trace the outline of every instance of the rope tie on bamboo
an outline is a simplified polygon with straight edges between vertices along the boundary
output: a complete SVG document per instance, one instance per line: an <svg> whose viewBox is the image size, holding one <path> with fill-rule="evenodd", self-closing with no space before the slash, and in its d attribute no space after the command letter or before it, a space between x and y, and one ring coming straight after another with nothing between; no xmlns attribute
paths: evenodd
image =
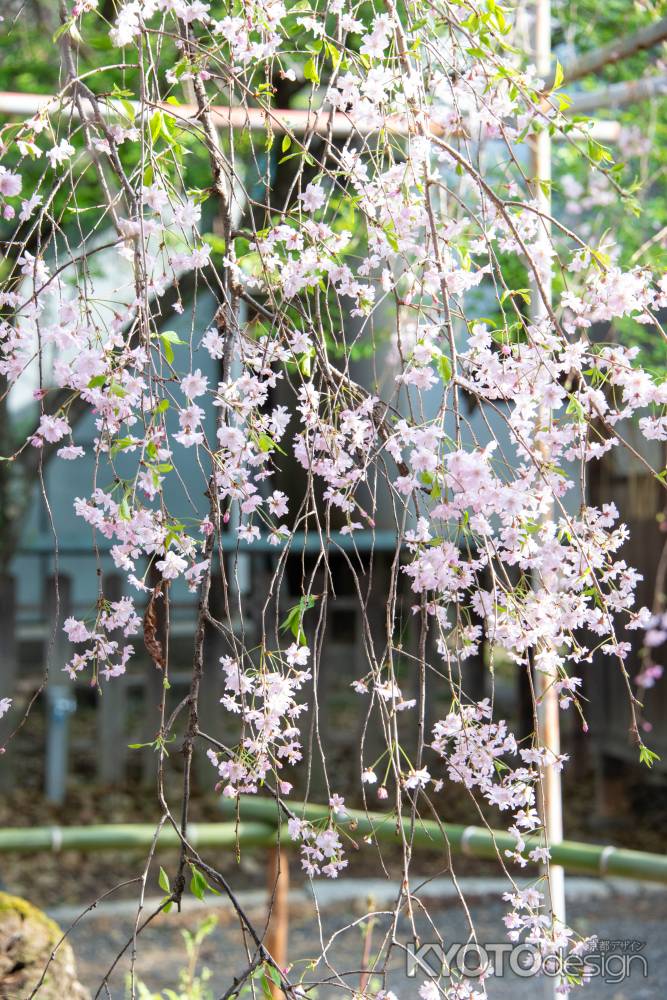
<svg viewBox="0 0 667 1000"><path fill-rule="evenodd" d="M468 826L464 828L461 837L460 846L462 854L469 856L473 856L474 853L470 841L471 837L476 833L477 829L475 826Z"/></svg>
<svg viewBox="0 0 667 1000"><path fill-rule="evenodd" d="M604 876L608 874L608 864L612 855L616 852L617 848L611 845L607 845L603 849L600 855L599 866L599 871L600 875Z"/></svg>
<svg viewBox="0 0 667 1000"><path fill-rule="evenodd" d="M62 849L63 838L62 829L58 826L50 827L51 847L53 852L58 853Z"/></svg>

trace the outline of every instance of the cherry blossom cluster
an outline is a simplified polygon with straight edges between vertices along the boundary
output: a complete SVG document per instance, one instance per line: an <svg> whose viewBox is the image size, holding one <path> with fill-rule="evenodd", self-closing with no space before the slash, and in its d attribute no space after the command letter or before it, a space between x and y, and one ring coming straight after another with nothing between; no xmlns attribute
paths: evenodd
<svg viewBox="0 0 667 1000"><path fill-rule="evenodd" d="M301 866L308 876L312 877L322 874L330 878L337 878L339 874L347 865L340 836L335 823L336 816L345 817L346 811L343 798L335 793L330 800L330 815L328 819L318 822L313 822L293 816L288 821L288 831L292 840L300 843Z"/></svg>
<svg viewBox="0 0 667 1000"><path fill-rule="evenodd" d="M662 664L655 662L655 650L667 643L667 611L662 613L652 614L645 624L646 630L643 637L643 650L644 654L640 671L633 679L639 688L645 690L653 687L664 674L664 668ZM645 729L649 724L644 721Z"/></svg>
<svg viewBox="0 0 667 1000"><path fill-rule="evenodd" d="M118 640L109 638L110 633L119 632L125 637L136 634L140 625L140 620L135 611L133 600L127 596L115 602L101 602L98 616L91 629L83 621L70 617L65 620L63 628L70 642L76 645L85 643L87 647L83 652L76 652L64 668L72 679L87 667L92 664L92 683L96 683L101 674L106 680L117 677L125 673L127 663L134 652L134 647L128 643L120 648Z"/></svg>
<svg viewBox="0 0 667 1000"><path fill-rule="evenodd" d="M7 251L11 278L0 290L0 371L14 392L29 386L36 419L22 447L8 459L90 463L90 481L73 510L149 610L183 582L199 597L193 692L206 654L204 632L214 626L227 638L219 728L207 753L223 796L234 801L272 785L285 798L306 770L299 721L317 684L324 642L307 639L301 620L285 649L262 618L251 641L245 631L242 596L227 576L232 551L269 552L277 607L288 548L302 535L319 541L316 564L326 571L332 524L348 549L390 509L396 546L381 644L364 633L364 666L352 682L386 741L372 767L361 761L361 791L376 784L378 800L415 812L428 797L447 787L505 815L514 844L505 857L521 866L550 864L538 810L540 780L568 759L545 746L539 732L521 746L489 699L473 705L452 678L485 644L522 671L535 670L566 708L585 714L580 692L587 664L603 653L628 680L629 632L644 630L645 659L635 684L649 688L663 672L651 654L667 636L667 617L636 605L640 576L621 552L629 533L614 502L589 503L588 470L628 444L631 427L653 448L667 441L667 382L641 367L638 349L618 340L619 322L663 333L655 315L667 307L667 277L619 261L544 213L525 162L527 141L541 128L565 129L564 110L506 38L514 30L498 4L408 4L408 18L391 1L376 8L334 0L318 9L290 0L243 0L224 15L202 0L127 0L118 4L108 33L115 63L139 74L134 103L90 77L69 80L58 100L0 136L0 214L16 231ZM73 678L114 679L127 669L141 621L135 596L109 601L102 592L93 607L63 625L77 651L62 668ZM535 887L508 891L507 933L550 955L587 946L550 913L546 894ZM337 877L346 865L341 834L342 798L333 794L322 822L291 816L288 826L307 876ZM572 214L610 197L612 175L598 170L586 191L572 175L560 180ZM301 129L275 116L276 81L290 81L315 113ZM95 184L96 206L53 223L53 206L62 188L75 192L82 178ZM61 43L65 55L96 15L96 0L77 0L70 8ZM426 982L419 996L466 1000L486 996L483 984ZM423 712L433 684L452 704L425 743ZM215 573L224 586L227 621L215 621L208 600ZM225 102L249 111L241 133L226 123ZM413 632L425 628L436 640L402 659ZM571 142L583 139L582 162L596 149L582 122ZM413 758L402 745L402 733L416 731L421 745ZM374 378L359 375L355 361L373 355ZM27 183L36 163L43 172L33 191ZM263 114L259 139L249 112ZM155 645L147 612L143 640ZM168 486L177 481L182 501L173 501ZM414 612L407 629L399 602ZM194 308L204 294L215 308Z"/></svg>
<svg viewBox="0 0 667 1000"><path fill-rule="evenodd" d="M283 654L265 652L259 667L243 667L230 656L222 656L221 663L225 678L225 693L220 701L224 708L242 719L245 734L235 754L226 756L209 748L208 758L218 770L223 797L234 798L243 793L254 794L266 779L287 765L296 765L302 758L301 734L296 722L306 708L306 704L295 699L312 675L306 667L310 655L309 647L292 643ZM283 778L279 783L280 794L288 795L293 786Z"/></svg>

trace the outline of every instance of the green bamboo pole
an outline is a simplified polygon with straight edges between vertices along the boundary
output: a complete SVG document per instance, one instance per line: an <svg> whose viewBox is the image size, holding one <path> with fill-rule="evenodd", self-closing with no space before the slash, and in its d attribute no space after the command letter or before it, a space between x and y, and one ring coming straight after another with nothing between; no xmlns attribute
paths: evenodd
<svg viewBox="0 0 667 1000"><path fill-rule="evenodd" d="M148 824L109 824L93 826L10 828L0 829L0 852L34 853L42 851L76 850L81 851L146 849L152 842L156 827ZM667 856L615 847L564 841L552 848L552 860L572 873L613 876L667 884ZM222 802L223 822L189 824L187 837L195 847L233 848L237 842L243 847L270 847L276 844L277 806L273 800L250 796L243 799L240 807L245 819L237 826L233 819L237 805L227 799ZM513 838L505 832L447 823L441 825L432 820L418 820L414 832L414 845L425 850L443 851L448 843L453 853L491 860L515 844ZM398 823L391 815L349 810L345 818L338 817L337 822L356 838L370 836L382 843L400 843ZM290 809L300 817L314 821L328 817L329 809L324 806L291 802ZM177 847L181 841L173 827L164 826L159 837L159 848ZM285 848L297 847L283 826L280 833L280 845ZM528 838L528 846L537 846L539 838ZM404 831L409 832L409 820L403 820Z"/></svg>
<svg viewBox="0 0 667 1000"><path fill-rule="evenodd" d="M43 851L75 850L80 851L145 849L150 846L155 835L155 825L145 824L107 824L89 826L13 828L0 829L0 852L33 853ZM188 825L188 839L193 847L234 847L238 841L245 847L273 845L276 839L275 824L244 821L238 825L234 822L194 823ZM159 833L159 848L180 847L180 838L172 826L165 825Z"/></svg>
<svg viewBox="0 0 667 1000"><path fill-rule="evenodd" d="M552 861L571 872L601 876L614 876L667 884L667 855L637 851L628 849L565 840L551 848ZM457 824L443 823L425 819L417 821L414 832L413 844L421 849L444 850L448 842L451 852L483 859L496 859L498 854L515 847L515 841L507 832ZM398 822L391 815L348 810L346 818L337 817L337 822L353 836L361 838L371 835L381 843L400 843ZM275 823L278 817L277 806L274 800L252 796L242 798L241 812L247 820ZM315 821L329 816L329 809L322 805L288 802L290 810L298 817ZM223 815L231 814L237 804L222 800ZM542 843L539 837L527 837L528 850ZM281 842L285 847L291 842L285 830L281 835ZM403 819L403 830L409 832L409 819Z"/></svg>

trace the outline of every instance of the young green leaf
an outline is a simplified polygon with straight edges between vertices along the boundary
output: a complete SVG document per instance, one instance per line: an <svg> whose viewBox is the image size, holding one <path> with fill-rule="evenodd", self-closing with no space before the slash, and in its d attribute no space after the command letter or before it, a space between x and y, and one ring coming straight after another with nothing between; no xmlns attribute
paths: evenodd
<svg viewBox="0 0 667 1000"><path fill-rule="evenodd" d="M306 63L304 67L304 76L306 80L318 86L320 79L316 64L312 56Z"/></svg>
<svg viewBox="0 0 667 1000"><path fill-rule="evenodd" d="M452 367L449 358L443 354L438 358L438 368L444 384L452 380Z"/></svg>
<svg viewBox="0 0 667 1000"><path fill-rule="evenodd" d="M642 743L640 743L640 762L650 768L652 767L655 762L660 760L660 756L651 750Z"/></svg>
<svg viewBox="0 0 667 1000"><path fill-rule="evenodd" d="M556 59L556 67L554 75L554 80L552 90L557 90L562 85L564 78L564 73L560 62Z"/></svg>
<svg viewBox="0 0 667 1000"><path fill-rule="evenodd" d="M159 874L158 883L160 887L164 892L169 893L170 891L170 883L169 878L164 868L160 867Z"/></svg>
<svg viewBox="0 0 667 1000"><path fill-rule="evenodd" d="M193 867L191 867L192 875L190 886L190 890L195 897L202 901L204 900L207 884L206 880L199 870Z"/></svg>

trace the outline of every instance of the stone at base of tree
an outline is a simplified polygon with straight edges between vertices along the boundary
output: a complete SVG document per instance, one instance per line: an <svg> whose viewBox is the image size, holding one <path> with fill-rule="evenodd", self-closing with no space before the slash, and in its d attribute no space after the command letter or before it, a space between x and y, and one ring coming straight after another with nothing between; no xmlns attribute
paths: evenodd
<svg viewBox="0 0 667 1000"><path fill-rule="evenodd" d="M19 897L0 892L0 1000L12 1000L29 996L35 988L55 947L62 936L62 932L56 923L34 905ZM89 1000L89 993L77 978L73 952L68 942L64 941L57 950L55 958L50 964L37 995L38 1000Z"/></svg>

